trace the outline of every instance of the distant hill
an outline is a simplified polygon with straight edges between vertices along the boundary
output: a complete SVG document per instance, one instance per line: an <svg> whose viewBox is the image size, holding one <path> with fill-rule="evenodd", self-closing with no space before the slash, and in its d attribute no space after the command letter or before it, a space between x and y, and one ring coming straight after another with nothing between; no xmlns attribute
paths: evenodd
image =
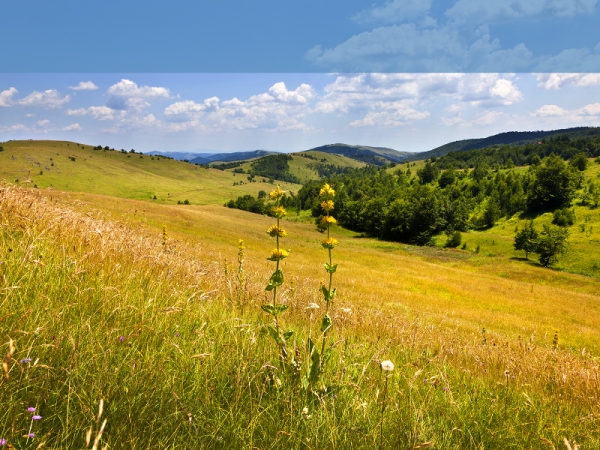
<svg viewBox="0 0 600 450"><path fill-rule="evenodd" d="M190 160L196 158L202 157L203 158L207 158L212 156L216 153L208 153L186 152L170 152L154 151L144 153L153 156L164 156L178 160L182 161L185 160Z"/></svg>
<svg viewBox="0 0 600 450"><path fill-rule="evenodd" d="M263 150L255 150L253 151L238 152L226 153L220 153L209 155L204 155L196 157L197 158L190 159L190 163L195 164L209 164L215 162L223 162L242 161L270 155L278 152L267 151Z"/></svg>
<svg viewBox="0 0 600 450"><path fill-rule="evenodd" d="M398 151L390 148L380 147L373 147L361 145L351 145L339 143L321 146L314 148L308 151L315 151L333 154L342 155L368 164L379 165L387 164L390 162L402 162L413 153L408 152Z"/></svg>
<svg viewBox="0 0 600 450"><path fill-rule="evenodd" d="M451 152L459 152L464 151L504 145L523 145L537 142L549 137L560 135L567 135L572 138L595 135L600 134L600 128L594 127L576 127L564 129L545 131L519 132L507 132L480 139L470 139L457 141L446 144L429 151L416 153L412 153L404 160L411 161L423 160L433 157L437 157L444 156Z"/></svg>

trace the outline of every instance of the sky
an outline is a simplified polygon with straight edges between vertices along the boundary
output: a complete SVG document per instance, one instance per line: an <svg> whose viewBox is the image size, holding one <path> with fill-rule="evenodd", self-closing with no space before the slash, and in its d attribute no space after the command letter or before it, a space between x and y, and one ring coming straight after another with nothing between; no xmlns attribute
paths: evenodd
<svg viewBox="0 0 600 450"><path fill-rule="evenodd" d="M484 137L506 131L529 131L600 125L600 74L590 73L503 74L491 73L438 73L392 74L388 73L328 74L0 74L0 140L19 139L63 139L83 143L144 151L183 151L216 152L260 149L286 151L306 150L321 145L338 142L388 147L403 151L425 151L454 140Z"/></svg>
<svg viewBox="0 0 600 450"><path fill-rule="evenodd" d="M341 0L290 2L270 0L204 2L140 0L54 0L21 2L0 1L0 14L4 19L0 47L0 142L12 139L66 139L90 144L148 151L234 151L258 149L296 151L336 142L389 147L407 151L425 151L454 140L489 136L496 133L600 125L600 14L597 0L389 0L385 1Z"/></svg>

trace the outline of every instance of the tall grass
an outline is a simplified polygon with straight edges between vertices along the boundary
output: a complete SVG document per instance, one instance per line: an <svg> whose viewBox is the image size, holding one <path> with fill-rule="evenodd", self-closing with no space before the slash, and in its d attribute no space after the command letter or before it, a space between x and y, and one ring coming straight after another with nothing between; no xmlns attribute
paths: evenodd
<svg viewBox="0 0 600 450"><path fill-rule="evenodd" d="M278 373L278 349L271 343L259 305L264 302L264 277L245 257L244 266L245 306L243 312L226 286L236 284L236 271L225 272L219 255L187 245L170 235L165 247L161 231L108 220L104 216L53 203L37 192L4 185L0 187L0 351L8 369L0 384L0 438L18 448L84 448L92 426L91 446L99 435L97 448L366 449L378 447L381 432L383 448L541 448L564 447L565 438L583 448L600 448L598 399L600 392L597 358L545 344L539 345L527 339L509 339L493 333L479 334L458 333L449 325L395 315L377 305L352 307L352 311L335 310L335 326L328 335L334 349L318 390L306 393ZM297 343L319 334L319 323L311 322L305 308L316 295L299 282L280 293L288 308L285 321L294 327ZM379 364L389 358L397 366L384 385ZM41 419L33 421L28 408L35 408ZM104 403L101 420L98 413L100 401Z"/></svg>

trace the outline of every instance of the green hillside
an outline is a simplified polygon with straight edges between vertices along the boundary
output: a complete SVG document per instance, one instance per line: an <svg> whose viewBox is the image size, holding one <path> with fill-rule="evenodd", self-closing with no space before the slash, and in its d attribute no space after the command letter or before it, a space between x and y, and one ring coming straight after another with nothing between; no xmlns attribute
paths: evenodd
<svg viewBox="0 0 600 450"><path fill-rule="evenodd" d="M2 144L4 151L0 153L0 180L11 182L18 180L20 184L69 191L79 191L170 204L187 200L193 204L222 204L229 199L248 194L256 195L260 190L269 190L267 180L259 177L252 183L243 175L190 164L180 161L135 153L123 153L119 151L94 150L92 146L63 141L30 141L10 141ZM293 191L300 188L289 183L282 183L282 188ZM29 175L31 182L26 183Z"/></svg>

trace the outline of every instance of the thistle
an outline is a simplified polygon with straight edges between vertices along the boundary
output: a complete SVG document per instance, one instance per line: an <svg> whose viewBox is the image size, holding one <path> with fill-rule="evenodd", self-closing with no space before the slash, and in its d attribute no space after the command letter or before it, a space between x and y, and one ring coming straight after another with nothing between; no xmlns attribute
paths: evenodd
<svg viewBox="0 0 600 450"><path fill-rule="evenodd" d="M275 270L271 276L265 290L272 293L272 303L260 306L262 309L273 317L274 326L268 326L268 330L280 349L280 355L282 362L287 362L288 356L286 341L293 333L290 331L284 333L281 328L278 316L288 308L287 304L277 304L277 288L283 284L284 280L283 270L280 267L280 262L289 255L290 250L285 250L280 247L280 240L288 234L281 225L280 221L287 213L285 209L281 204L284 193L278 185L269 195L270 199L274 201L274 205L270 209L272 216L276 218L276 223L266 231L269 236L276 239L276 247L272 250L270 255L267 259L275 263Z"/></svg>

